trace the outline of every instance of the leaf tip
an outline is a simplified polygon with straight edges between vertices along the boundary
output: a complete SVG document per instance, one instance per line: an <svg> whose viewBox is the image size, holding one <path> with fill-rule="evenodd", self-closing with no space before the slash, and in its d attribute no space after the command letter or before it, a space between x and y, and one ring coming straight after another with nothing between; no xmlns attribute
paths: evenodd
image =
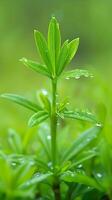
<svg viewBox="0 0 112 200"><path fill-rule="evenodd" d="M30 118L28 122L28 127L31 128L33 127L33 123L32 125Z"/></svg>

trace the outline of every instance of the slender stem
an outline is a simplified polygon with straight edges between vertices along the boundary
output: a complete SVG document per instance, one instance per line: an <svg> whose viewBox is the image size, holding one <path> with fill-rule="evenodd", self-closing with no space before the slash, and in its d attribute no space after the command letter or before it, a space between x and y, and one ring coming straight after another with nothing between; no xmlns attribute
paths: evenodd
<svg viewBox="0 0 112 200"><path fill-rule="evenodd" d="M53 168L55 167L56 161L57 148L56 143L56 138L57 126L57 122L56 107L56 99L57 85L57 81L58 80L54 79L52 81L52 100L51 115L51 144L52 158Z"/></svg>

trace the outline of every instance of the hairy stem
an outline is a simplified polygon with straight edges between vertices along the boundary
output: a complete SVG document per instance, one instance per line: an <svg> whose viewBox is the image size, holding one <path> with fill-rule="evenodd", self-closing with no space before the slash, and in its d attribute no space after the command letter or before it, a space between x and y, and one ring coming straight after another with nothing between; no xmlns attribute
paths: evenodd
<svg viewBox="0 0 112 200"><path fill-rule="evenodd" d="M55 167L56 161L57 148L56 141L57 124L57 120L56 107L56 99L57 85L57 81L58 80L54 79L52 81L52 100L51 115L51 144L52 158L53 168Z"/></svg>

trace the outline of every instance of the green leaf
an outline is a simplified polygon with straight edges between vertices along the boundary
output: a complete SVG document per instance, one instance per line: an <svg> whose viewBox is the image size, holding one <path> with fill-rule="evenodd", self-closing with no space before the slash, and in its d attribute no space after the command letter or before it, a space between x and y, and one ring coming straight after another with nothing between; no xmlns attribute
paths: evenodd
<svg viewBox="0 0 112 200"><path fill-rule="evenodd" d="M66 62L66 65L69 64L72 59L76 53L76 52L78 48L79 42L79 38L77 38L73 40L68 44L68 54Z"/></svg>
<svg viewBox="0 0 112 200"><path fill-rule="evenodd" d="M30 68L39 73L48 77L51 77L48 70L47 69L46 65L43 65L39 63L35 62L31 60L25 59L27 58L23 58L19 60L26 66Z"/></svg>
<svg viewBox="0 0 112 200"><path fill-rule="evenodd" d="M16 168L15 177L15 181L14 179L16 185L18 186L22 184L24 184L24 182L27 182L33 175L35 171L35 169L36 167L29 162L26 162L18 166L17 170Z"/></svg>
<svg viewBox="0 0 112 200"><path fill-rule="evenodd" d="M50 101L48 97L48 94L43 92L42 90L39 94L40 99L44 106L44 107L46 110L47 111L50 113L51 113L51 105Z"/></svg>
<svg viewBox="0 0 112 200"><path fill-rule="evenodd" d="M45 39L43 35L38 31L35 30L34 33L36 43L37 47L39 50L40 54L48 69L50 74L52 74L52 67L50 55L46 40Z"/></svg>
<svg viewBox="0 0 112 200"><path fill-rule="evenodd" d="M91 142L98 138L99 134L100 133L102 128L101 124L97 124L97 125L87 130L80 135L73 143L64 153L62 156L62 161L64 161L64 162L71 159L77 155L83 150L85 150L85 147L89 146Z"/></svg>
<svg viewBox="0 0 112 200"><path fill-rule="evenodd" d="M46 123L42 123L44 124L40 126L38 132L38 134L39 140L42 146L42 148L44 151L44 155L47 155L48 159L51 160L51 140L50 129Z"/></svg>
<svg viewBox="0 0 112 200"><path fill-rule="evenodd" d="M73 182L82 184L95 188L99 190L103 190L102 189L98 183L92 178L84 174L74 172L68 171L66 172L65 172L62 174L61 179L67 182Z"/></svg>
<svg viewBox="0 0 112 200"><path fill-rule="evenodd" d="M57 64L57 68L56 72L57 70L57 75L59 76L63 70L66 64L66 62L68 54L68 40L66 40L63 45L61 49Z"/></svg>
<svg viewBox="0 0 112 200"><path fill-rule="evenodd" d="M7 158L0 158L0 179L2 183L2 187L3 185L4 189L9 188L11 187L12 181L12 173L11 166L10 166L8 161Z"/></svg>
<svg viewBox="0 0 112 200"><path fill-rule="evenodd" d="M82 77L82 76L86 78L90 78L88 77L92 78L93 76L94 75L87 70L79 69L74 69L76 70L67 71L62 74L62 78L63 77L67 79L73 78L78 79Z"/></svg>
<svg viewBox="0 0 112 200"><path fill-rule="evenodd" d="M61 38L60 34L59 25L56 19L54 18L56 17L52 17L52 18L49 25L48 34L48 46L50 53L51 58L52 60L52 64L55 69L56 66L58 57L60 52Z"/></svg>
<svg viewBox="0 0 112 200"><path fill-rule="evenodd" d="M67 64L69 64L76 52L78 47L79 42L79 38L75 38L77 39L72 40L69 44L67 39L67 42L66 40L62 47L59 57L57 65L58 69L57 70L57 75L59 76L62 72Z"/></svg>
<svg viewBox="0 0 112 200"><path fill-rule="evenodd" d="M20 153L21 155L22 151L22 142L20 136L15 130L11 129L9 129L8 136L8 140L10 147L13 151L13 152L18 153Z"/></svg>
<svg viewBox="0 0 112 200"><path fill-rule="evenodd" d="M0 95L1 97L12 101L20 105L22 105L22 106L27 108L31 110L36 112L42 109L40 106L32 102L21 96L14 94L5 93L5 94Z"/></svg>
<svg viewBox="0 0 112 200"><path fill-rule="evenodd" d="M93 149L92 150L88 150L81 152L82 153L78 155L73 161L70 168L71 168L80 164L81 164L86 161L90 159L99 155L97 151Z"/></svg>
<svg viewBox="0 0 112 200"><path fill-rule="evenodd" d="M40 111L38 112L31 116L31 117L28 122L28 126L31 127L35 126L41 123L46 120L49 116L48 113L47 113L44 111Z"/></svg>
<svg viewBox="0 0 112 200"><path fill-rule="evenodd" d="M80 120L86 121L94 123L98 122L97 121L97 120L95 116L95 114L94 116L91 112L85 111L79 111L81 110L77 111L79 110L73 111L71 111L67 110L63 112L65 118L70 118Z"/></svg>
<svg viewBox="0 0 112 200"><path fill-rule="evenodd" d="M61 102L60 103L57 107L58 115L61 111L62 112L66 109L66 105L69 103L67 98Z"/></svg>
<svg viewBox="0 0 112 200"><path fill-rule="evenodd" d="M50 173L42 174L36 174L30 179L23 184L22 183L21 188L25 188L29 187L33 185L35 185L45 180L49 177L52 176L52 173L48 172Z"/></svg>

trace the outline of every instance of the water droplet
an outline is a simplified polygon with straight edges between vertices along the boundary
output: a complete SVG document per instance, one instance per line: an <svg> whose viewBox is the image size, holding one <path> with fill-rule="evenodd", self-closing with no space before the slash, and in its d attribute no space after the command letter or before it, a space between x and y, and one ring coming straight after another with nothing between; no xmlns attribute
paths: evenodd
<svg viewBox="0 0 112 200"><path fill-rule="evenodd" d="M82 163L81 165L80 163L78 166L79 169L83 167Z"/></svg>
<svg viewBox="0 0 112 200"><path fill-rule="evenodd" d="M74 173L71 173L71 176L74 177Z"/></svg>
<svg viewBox="0 0 112 200"><path fill-rule="evenodd" d="M64 79L68 80L71 78L67 77Z"/></svg>
<svg viewBox="0 0 112 200"><path fill-rule="evenodd" d="M45 96L49 94L48 93L47 90L43 89L42 88L42 92Z"/></svg>
<svg viewBox="0 0 112 200"><path fill-rule="evenodd" d="M13 166L16 166L16 163L14 162L10 164Z"/></svg>
<svg viewBox="0 0 112 200"><path fill-rule="evenodd" d="M97 173L97 177L101 178L102 176L102 174L101 173Z"/></svg>
<svg viewBox="0 0 112 200"><path fill-rule="evenodd" d="M51 140L51 135L48 135L47 138L49 140Z"/></svg>
<svg viewBox="0 0 112 200"><path fill-rule="evenodd" d="M34 161L30 161L30 165L33 166L35 164Z"/></svg>
<svg viewBox="0 0 112 200"><path fill-rule="evenodd" d="M27 59L23 57L23 58L20 59L20 61L27 62Z"/></svg>
<svg viewBox="0 0 112 200"><path fill-rule="evenodd" d="M92 113L88 111L87 112L88 115L92 115Z"/></svg>
<svg viewBox="0 0 112 200"><path fill-rule="evenodd" d="M91 73L90 78L93 78L95 76L92 74Z"/></svg>
<svg viewBox="0 0 112 200"><path fill-rule="evenodd" d="M90 76L89 75L88 73L84 75L86 78Z"/></svg>
<svg viewBox="0 0 112 200"><path fill-rule="evenodd" d="M40 176L40 173L36 173L35 176L38 177Z"/></svg>
<svg viewBox="0 0 112 200"><path fill-rule="evenodd" d="M76 77L75 75L75 79L79 79L81 77L77 75Z"/></svg>
<svg viewBox="0 0 112 200"><path fill-rule="evenodd" d="M98 127L102 127L102 124L101 123L97 123L96 126Z"/></svg>
<svg viewBox="0 0 112 200"><path fill-rule="evenodd" d="M25 185L28 186L30 185L30 181L27 181Z"/></svg>
<svg viewBox="0 0 112 200"><path fill-rule="evenodd" d="M90 138L87 138L87 142L90 142Z"/></svg>
<svg viewBox="0 0 112 200"><path fill-rule="evenodd" d="M48 165L48 167L52 170L53 169L52 162L49 162Z"/></svg>

